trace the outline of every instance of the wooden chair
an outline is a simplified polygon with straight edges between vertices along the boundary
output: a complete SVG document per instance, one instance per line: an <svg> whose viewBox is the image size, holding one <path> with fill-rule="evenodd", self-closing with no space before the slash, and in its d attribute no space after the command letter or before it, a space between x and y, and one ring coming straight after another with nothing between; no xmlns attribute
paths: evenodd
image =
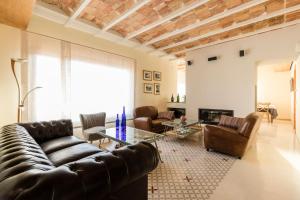
<svg viewBox="0 0 300 200"><path fill-rule="evenodd" d="M269 102L261 102L257 103L257 112L260 112L267 115L268 122L271 122L270 106L272 104Z"/></svg>

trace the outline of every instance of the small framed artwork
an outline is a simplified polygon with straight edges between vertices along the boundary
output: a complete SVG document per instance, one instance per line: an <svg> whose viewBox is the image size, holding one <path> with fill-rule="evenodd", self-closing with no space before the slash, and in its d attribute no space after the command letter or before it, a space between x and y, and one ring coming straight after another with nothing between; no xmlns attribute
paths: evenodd
<svg viewBox="0 0 300 200"><path fill-rule="evenodd" d="M154 86L154 94L156 95L160 95L160 84L159 83L155 83Z"/></svg>
<svg viewBox="0 0 300 200"><path fill-rule="evenodd" d="M144 83L144 93L153 93L153 84L149 83Z"/></svg>
<svg viewBox="0 0 300 200"><path fill-rule="evenodd" d="M152 81L152 71L143 70L143 80L150 81Z"/></svg>
<svg viewBox="0 0 300 200"><path fill-rule="evenodd" d="M161 81L161 72L155 71L153 73L153 80L156 81Z"/></svg>

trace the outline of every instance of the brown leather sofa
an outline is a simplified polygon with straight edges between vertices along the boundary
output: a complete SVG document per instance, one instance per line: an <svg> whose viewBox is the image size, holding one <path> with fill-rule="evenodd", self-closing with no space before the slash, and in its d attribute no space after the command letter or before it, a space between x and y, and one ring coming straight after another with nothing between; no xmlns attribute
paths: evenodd
<svg viewBox="0 0 300 200"><path fill-rule="evenodd" d="M208 151L211 149L219 152L224 153L241 158L256 139L257 132L260 126L261 118L260 114L256 113L251 113L245 118L238 118L234 117L222 116L220 122L218 126L210 125L206 125L204 129L204 142L205 146Z"/></svg>
<svg viewBox="0 0 300 200"><path fill-rule="evenodd" d="M0 200L7 200L104 200L147 200L147 174L154 169L155 169L159 161L157 151L150 143L140 143L135 145L127 146L111 152L104 151L73 136L73 129L71 120L56 121L37 123L17 124L9 125L2 128L0 132Z"/></svg>
<svg viewBox="0 0 300 200"><path fill-rule="evenodd" d="M162 125L162 122L168 121L174 119L174 112L172 111L160 112L159 114L157 108L153 106L142 106L144 107L139 107L134 110L134 120L133 120L135 128L136 128L157 133L161 133L165 130L165 126Z"/></svg>

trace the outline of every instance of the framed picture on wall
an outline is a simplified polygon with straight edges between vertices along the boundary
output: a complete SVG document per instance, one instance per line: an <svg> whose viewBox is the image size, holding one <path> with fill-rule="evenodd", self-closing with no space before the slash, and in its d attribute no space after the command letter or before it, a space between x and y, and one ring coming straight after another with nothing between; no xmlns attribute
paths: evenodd
<svg viewBox="0 0 300 200"><path fill-rule="evenodd" d="M153 84L149 83L144 83L144 93L149 93L150 94L151 93L152 95L153 91Z"/></svg>
<svg viewBox="0 0 300 200"><path fill-rule="evenodd" d="M143 70L143 80L150 81L152 81L152 71Z"/></svg>
<svg viewBox="0 0 300 200"><path fill-rule="evenodd" d="M155 71L153 73L153 80L156 81L161 81L161 72Z"/></svg>
<svg viewBox="0 0 300 200"><path fill-rule="evenodd" d="M160 84L159 83L155 83L154 86L154 94L156 95L160 95Z"/></svg>

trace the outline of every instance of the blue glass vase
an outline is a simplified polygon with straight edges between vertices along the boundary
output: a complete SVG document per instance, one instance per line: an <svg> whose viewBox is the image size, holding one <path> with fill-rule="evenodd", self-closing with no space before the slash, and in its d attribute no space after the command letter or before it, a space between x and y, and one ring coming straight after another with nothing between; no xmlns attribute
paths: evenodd
<svg viewBox="0 0 300 200"><path fill-rule="evenodd" d="M119 129L120 124L119 115L117 113L117 117L115 123L116 129Z"/></svg>
<svg viewBox="0 0 300 200"><path fill-rule="evenodd" d="M121 127L122 129L126 129L126 117L125 110L125 106L123 106L123 110L121 122Z"/></svg>

